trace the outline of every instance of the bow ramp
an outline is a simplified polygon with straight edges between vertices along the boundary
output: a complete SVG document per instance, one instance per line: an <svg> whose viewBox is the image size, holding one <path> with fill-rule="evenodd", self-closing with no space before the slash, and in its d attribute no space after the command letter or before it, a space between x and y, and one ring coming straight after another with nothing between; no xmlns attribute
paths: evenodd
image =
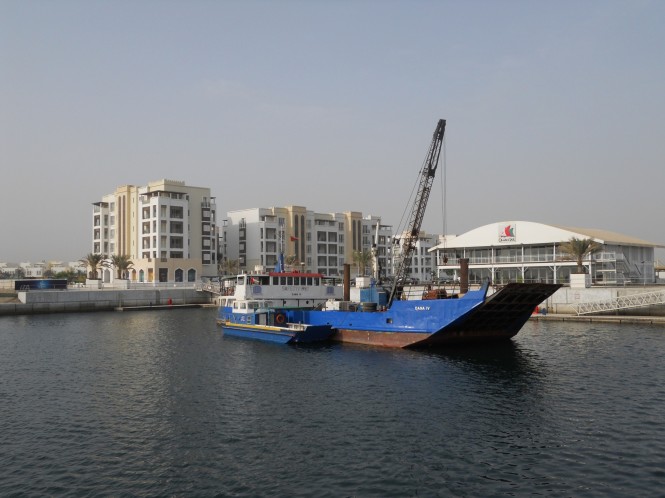
<svg viewBox="0 0 665 498"><path fill-rule="evenodd" d="M665 304L665 290L660 290L617 297L612 299L599 301L593 301L572 305L578 315L582 315L596 313L651 306Z"/></svg>

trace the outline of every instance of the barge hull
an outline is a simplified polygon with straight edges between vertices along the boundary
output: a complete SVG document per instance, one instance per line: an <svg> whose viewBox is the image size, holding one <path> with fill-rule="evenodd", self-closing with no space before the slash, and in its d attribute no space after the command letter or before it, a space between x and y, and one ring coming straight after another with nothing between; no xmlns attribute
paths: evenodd
<svg viewBox="0 0 665 498"><path fill-rule="evenodd" d="M399 348L434 348L447 345L474 343L488 343L508 340L516 335L528 320L535 308L560 288L560 284L509 284L500 291L490 296L479 306L438 331L433 333L384 332L343 328L336 329L331 341Z"/></svg>
<svg viewBox="0 0 665 498"><path fill-rule="evenodd" d="M429 336L429 334L419 333L381 332L362 330L336 329L335 333L332 335L331 340L335 342L369 345L384 347L401 348L405 348L421 341Z"/></svg>

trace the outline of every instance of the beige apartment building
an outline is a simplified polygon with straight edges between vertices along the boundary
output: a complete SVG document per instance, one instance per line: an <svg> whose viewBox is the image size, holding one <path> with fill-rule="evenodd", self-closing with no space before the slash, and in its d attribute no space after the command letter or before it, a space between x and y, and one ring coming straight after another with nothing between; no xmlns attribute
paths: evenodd
<svg viewBox="0 0 665 498"><path fill-rule="evenodd" d="M209 188L188 186L182 181L162 179L143 186L126 185L118 187L113 193L103 196L101 201L93 203L93 230L92 253L107 255L128 255L133 263L133 267L126 276L129 280L139 282L194 282L203 277L217 275L217 247L216 204ZM116 277L111 269L103 269L102 279L108 283Z"/></svg>

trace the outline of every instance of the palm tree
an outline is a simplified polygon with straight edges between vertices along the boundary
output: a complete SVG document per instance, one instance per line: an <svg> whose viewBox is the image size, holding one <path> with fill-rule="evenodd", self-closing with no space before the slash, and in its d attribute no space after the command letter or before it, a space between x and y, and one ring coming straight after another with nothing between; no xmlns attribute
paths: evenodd
<svg viewBox="0 0 665 498"><path fill-rule="evenodd" d="M219 266L219 270L224 274L237 275L239 268L239 261L232 259L225 259Z"/></svg>
<svg viewBox="0 0 665 498"><path fill-rule="evenodd" d="M291 270L293 270L299 265L299 261L296 255L288 255L285 262L288 267L291 267Z"/></svg>
<svg viewBox="0 0 665 498"><path fill-rule="evenodd" d="M54 278L54 273L52 269L52 263L50 262L44 262L43 278Z"/></svg>
<svg viewBox="0 0 665 498"><path fill-rule="evenodd" d="M353 262L357 264L358 268L358 275L365 276L365 272L367 267L372 261L373 257L371 251L367 250L362 251L354 251L352 255Z"/></svg>
<svg viewBox="0 0 665 498"><path fill-rule="evenodd" d="M120 254L122 255L112 255L109 261L105 261L102 265L108 268L115 268L117 273L117 278L119 279L126 278L126 272L133 267L133 263L128 255Z"/></svg>
<svg viewBox="0 0 665 498"><path fill-rule="evenodd" d="M573 237L565 243L560 244L559 248L561 252L570 256L577 262L577 269L576 273L581 274L586 273L586 269L583 264L584 258L598 252L602 249L602 245L589 238L584 239L580 239Z"/></svg>
<svg viewBox="0 0 665 498"><path fill-rule="evenodd" d="M91 268L90 277L91 280L95 280L98 279L97 271L101 266L102 262L105 258L105 255L101 254L89 253L88 255L78 261Z"/></svg>

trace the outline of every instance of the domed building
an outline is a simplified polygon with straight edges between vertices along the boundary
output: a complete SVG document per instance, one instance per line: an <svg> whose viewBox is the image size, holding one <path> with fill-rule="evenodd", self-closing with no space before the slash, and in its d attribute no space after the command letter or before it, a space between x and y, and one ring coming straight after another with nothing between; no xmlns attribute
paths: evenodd
<svg viewBox="0 0 665 498"><path fill-rule="evenodd" d="M442 236L438 245L430 250L436 254L438 277L445 280L458 278L461 258L469 258L469 283L480 283L489 278L493 283L500 284L511 282L549 282L568 283L577 266L576 261L560 250L560 245L573 238L590 239L601 245L601 250L585 258L584 265L593 285L653 284L656 279L654 260L655 248L665 248L665 246L638 239L630 236L604 230L568 227L525 221L511 221L488 224L457 236Z"/></svg>

